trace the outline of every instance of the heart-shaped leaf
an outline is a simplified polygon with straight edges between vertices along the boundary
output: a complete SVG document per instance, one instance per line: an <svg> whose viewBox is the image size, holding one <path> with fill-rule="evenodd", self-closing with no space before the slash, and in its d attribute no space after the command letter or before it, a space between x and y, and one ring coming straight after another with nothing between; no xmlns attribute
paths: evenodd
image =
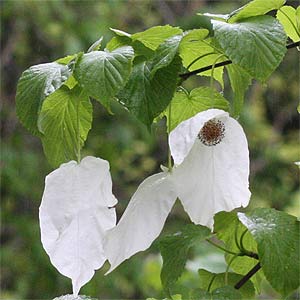
<svg viewBox="0 0 300 300"><path fill-rule="evenodd" d="M246 70L253 77L263 81L265 81L278 66L286 53L286 35L281 25L277 20L270 16L258 16L241 20L240 22L231 24L229 23L213 20L213 24L215 33L215 37L223 49L225 53L233 62Z"/></svg>
<svg viewBox="0 0 300 300"><path fill-rule="evenodd" d="M105 107L109 108L109 102L114 95L121 89L123 88L130 74L132 60L134 53L132 47L128 46L123 46L111 52L105 51L93 51L86 54L82 55L75 66L74 75L80 85L87 93L89 95L100 101Z"/></svg>

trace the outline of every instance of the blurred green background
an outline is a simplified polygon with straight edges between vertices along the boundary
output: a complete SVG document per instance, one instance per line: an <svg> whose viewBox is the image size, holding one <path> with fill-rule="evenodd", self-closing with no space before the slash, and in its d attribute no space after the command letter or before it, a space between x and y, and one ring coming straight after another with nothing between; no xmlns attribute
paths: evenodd
<svg viewBox="0 0 300 300"><path fill-rule="evenodd" d="M0 299L49 299L71 292L71 282L54 269L41 245L38 221L38 210L44 186L44 178L52 170L44 157L40 141L24 129L18 121L15 112L15 96L17 80L24 70L34 64L49 62L63 56L85 50L103 34L105 43L113 36L108 27L120 29L132 33L157 25L169 24L187 29L199 28L196 12L228 13L248 1L152 1L146 0L122 1L116 0L88 1L0 1L1 21L1 294ZM299 117L297 110L299 95L299 52L291 48L278 69L264 86L255 82L247 93L246 104L240 119L248 138L251 157L251 170L250 185L252 196L250 207L272 207L299 216L299 170L294 162L300 160L299 149ZM143 179L159 170L160 164L165 164L167 159L167 144L164 121L155 125L151 133L116 103L113 107L114 116L110 115L94 100L94 123L82 155L99 156L110 161L114 185L113 191L119 200L117 208L119 218L124 210L131 195ZM138 299L150 297L163 298L159 275L161 263L156 241L150 249L125 262L113 273L104 277L108 265L97 271L93 279L80 292L99 299ZM189 287L197 287L197 268L204 267L212 271L225 271L223 254L209 245L203 244L193 249L185 272L177 286L177 293ZM190 221L179 204L175 204L162 234L174 232ZM274 299L279 297L265 282L259 299ZM186 87L191 88L199 84L207 84L207 79L193 78L186 81ZM230 100L231 94L227 87L225 94ZM299 1L287 1L295 7ZM295 294L292 299L300 299Z"/></svg>

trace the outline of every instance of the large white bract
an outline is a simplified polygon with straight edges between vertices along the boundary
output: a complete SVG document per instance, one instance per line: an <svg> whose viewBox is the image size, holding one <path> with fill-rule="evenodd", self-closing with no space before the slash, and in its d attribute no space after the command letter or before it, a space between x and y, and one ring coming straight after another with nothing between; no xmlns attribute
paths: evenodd
<svg viewBox="0 0 300 300"><path fill-rule="evenodd" d="M85 157L79 164L75 161L71 161L62 165L47 176L45 182L45 188L39 213L41 233L41 238L43 246L50 258L51 262L57 269L60 273L72 279L73 290L73 294L77 296L81 287L89 281L93 276L95 271L101 267L106 259L103 248L103 239L107 230L115 226L116 222L116 213L113 207L118 202L112 193L112 182L109 170L109 163L99 158L91 157Z"/></svg>
<svg viewBox="0 0 300 300"><path fill-rule="evenodd" d="M175 165L171 173L165 172L154 175L148 178L142 183L133 196L120 221L116 227L108 231L105 239L104 248L108 259L111 265L110 272L126 259L138 252L146 249L160 233L167 217L177 197L181 200L184 208L194 223L213 228L213 216L220 211L230 211L238 207L247 206L251 195L248 187L249 167L249 155L247 141L243 129L235 119L231 118L226 111L215 109L208 109L181 123L170 133L169 140L170 149Z"/></svg>

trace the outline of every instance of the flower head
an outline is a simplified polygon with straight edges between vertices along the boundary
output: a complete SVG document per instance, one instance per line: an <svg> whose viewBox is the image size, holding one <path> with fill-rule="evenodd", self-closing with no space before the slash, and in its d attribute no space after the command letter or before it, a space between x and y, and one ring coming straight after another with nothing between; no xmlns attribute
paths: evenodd
<svg viewBox="0 0 300 300"><path fill-rule="evenodd" d="M108 259L111 264L110 272L123 261L137 252L148 248L156 237L160 234L166 219L177 197L182 203L192 222L213 228L213 216L220 211L229 211L238 207L247 205L250 198L250 192L248 188L249 164L249 157L247 141L242 128L237 121L230 117L227 112L216 109L208 109L181 123L169 135L169 145L175 166L171 172L165 172L154 175L148 178L142 183L133 196L120 221L115 228L108 231L104 246Z"/></svg>

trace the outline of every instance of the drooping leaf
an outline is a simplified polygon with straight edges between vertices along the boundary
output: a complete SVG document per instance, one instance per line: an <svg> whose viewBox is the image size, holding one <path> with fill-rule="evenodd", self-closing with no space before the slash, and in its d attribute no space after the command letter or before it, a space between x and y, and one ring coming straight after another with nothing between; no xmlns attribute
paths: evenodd
<svg viewBox="0 0 300 300"><path fill-rule="evenodd" d="M128 108L131 113L148 127L152 124L154 118L158 116L168 105L172 98L176 88L178 79L178 75L181 65L181 61L177 55L176 55L172 62L167 66L156 71L155 75L151 79L151 69L152 65L151 62L141 61L139 60L135 62L131 75L125 87L117 96L120 102L121 103Z"/></svg>
<svg viewBox="0 0 300 300"><path fill-rule="evenodd" d="M278 10L276 17L280 22L284 28L285 31L289 38L295 42L299 41L300 39L300 15L297 22L297 11L300 11L299 7L298 6L297 10L291 6L284 6Z"/></svg>
<svg viewBox="0 0 300 300"><path fill-rule="evenodd" d="M150 75L152 79L154 75L157 71L158 70L168 66L174 59L174 58L178 51L179 44L182 38L182 35L177 35L168 39L159 46L155 52L155 55L152 60L151 73Z"/></svg>
<svg viewBox="0 0 300 300"><path fill-rule="evenodd" d="M42 138L42 141L45 154L51 164L55 167L64 162L77 158L78 154L86 139L92 123L92 106L88 97L78 86L70 90L67 86L63 86L44 100L39 119L39 125L40 129L44 134Z"/></svg>
<svg viewBox="0 0 300 300"><path fill-rule="evenodd" d="M71 73L69 67L66 65L55 62L50 63L35 65L24 71L18 83L16 98L16 109L17 115L21 123L34 135L40 135L37 122L38 120L38 115L42 106L44 99L56 90L67 80Z"/></svg>
<svg viewBox="0 0 300 300"><path fill-rule="evenodd" d="M260 80L261 81L265 81L281 62L286 52L286 35L280 23L275 19L270 16L258 16L241 20L241 22L232 24L218 21L213 21L215 37L223 49L225 53L233 63L238 65L246 70L251 76Z"/></svg>
<svg viewBox="0 0 300 300"><path fill-rule="evenodd" d="M263 272L273 288L284 296L286 296L299 287L300 283L300 271L299 267L300 263L300 255L299 222L296 217L287 214L283 212L272 209L264 208L258 208L248 213L239 213L238 216L240 220L248 229L257 243L258 253Z"/></svg>
<svg viewBox="0 0 300 300"><path fill-rule="evenodd" d="M227 100L219 93L212 89L208 87L202 87L193 89L189 94L185 91L180 90L176 92L170 104L171 106L171 119L169 113L169 107L162 113L171 121L169 131L173 130L177 125L195 115L199 112L212 108L216 108L221 109L225 111L229 111L229 104ZM169 120L167 124L169 128Z"/></svg>
<svg viewBox="0 0 300 300"><path fill-rule="evenodd" d="M238 283L243 277L242 275L229 272L228 274L227 272L227 279L228 281L226 285L226 273L212 273L206 270L202 269L201 268L198 272L200 281L200 288L204 290L208 290L208 287L210 287L210 291L214 291L215 290L223 287L227 285L234 287L236 283ZM247 281L239 290L241 294L244 299L250 299L254 298L255 294L255 290L253 285L251 281Z"/></svg>
<svg viewBox="0 0 300 300"><path fill-rule="evenodd" d="M167 290L170 286L176 282L181 275L184 269L188 256L188 252L191 247L196 243L202 241L207 238L211 236L211 231L206 227L199 225L194 225L190 224L185 227L182 232L179 232L173 235L167 236L161 239L159 243L159 247L163 258L163 264L161 274L161 279L163 287Z"/></svg>
<svg viewBox="0 0 300 300"><path fill-rule="evenodd" d="M242 7L236 10L230 14L228 22L231 23L236 22L243 19L255 16L263 15L270 11L279 9L281 7L285 4L286 0L253 0Z"/></svg>
<svg viewBox="0 0 300 300"><path fill-rule="evenodd" d="M239 253L240 251L239 247L241 243L244 248L248 251L253 253L257 253L257 245L255 241L250 233L247 229L239 220L235 212L221 212L216 214L214 219L215 221L215 229L217 236L220 240L224 242L226 249L234 253ZM258 260L254 258L246 256L238 256L232 261L234 255L227 253L226 252L225 257L227 263L231 262L230 266L232 270L239 274L245 275L257 264ZM262 270L260 270L250 278L258 292L260 289L260 285L263 278L264 278Z"/></svg>
<svg viewBox="0 0 300 300"><path fill-rule="evenodd" d="M111 52L103 51L93 51L82 56L75 66L74 75L80 85L88 94L101 102L105 107L109 108L111 98L120 90L124 87L131 71L131 65L134 53L132 47L126 46L117 49Z"/></svg>
<svg viewBox="0 0 300 300"><path fill-rule="evenodd" d="M182 30L178 27L173 27L169 25L164 25L166 26L155 26L148 29L142 32L136 33L131 35L132 40L134 41L138 41L142 42L145 46L153 50L154 50L164 41L172 36L181 34Z"/></svg>
<svg viewBox="0 0 300 300"><path fill-rule="evenodd" d="M183 38L180 44L179 50L182 60L184 67L188 68L189 71L192 71L214 64L218 58L218 62L226 61L226 57L220 57L222 51L216 43L216 40L213 38L207 38L208 33L209 33L207 29L195 29L186 34ZM221 85L223 88L223 67L214 68L214 72L213 76ZM209 70L204 72L199 73L199 75L204 76L211 76L212 72L213 71Z"/></svg>
<svg viewBox="0 0 300 300"><path fill-rule="evenodd" d="M226 66L226 70L227 69L231 87L234 93L233 105L232 110L234 116L237 117L241 112L243 107L244 101L244 95L248 87L251 83L252 80L250 75L243 69L237 65L233 64L231 64Z"/></svg>
<svg viewBox="0 0 300 300"><path fill-rule="evenodd" d="M45 182L45 188L39 212L42 245L50 258L51 262L60 273L72 279L73 291L74 297L78 296L80 288L90 280L94 276L94 271L100 268L106 260L103 249L103 242L104 236L107 230L115 226L116 222L116 216L115 209L111 208L118 202L112 193L112 182L109 170L109 163L99 158L91 157L85 157L79 164L74 161L63 164L57 169L47 176Z"/></svg>

